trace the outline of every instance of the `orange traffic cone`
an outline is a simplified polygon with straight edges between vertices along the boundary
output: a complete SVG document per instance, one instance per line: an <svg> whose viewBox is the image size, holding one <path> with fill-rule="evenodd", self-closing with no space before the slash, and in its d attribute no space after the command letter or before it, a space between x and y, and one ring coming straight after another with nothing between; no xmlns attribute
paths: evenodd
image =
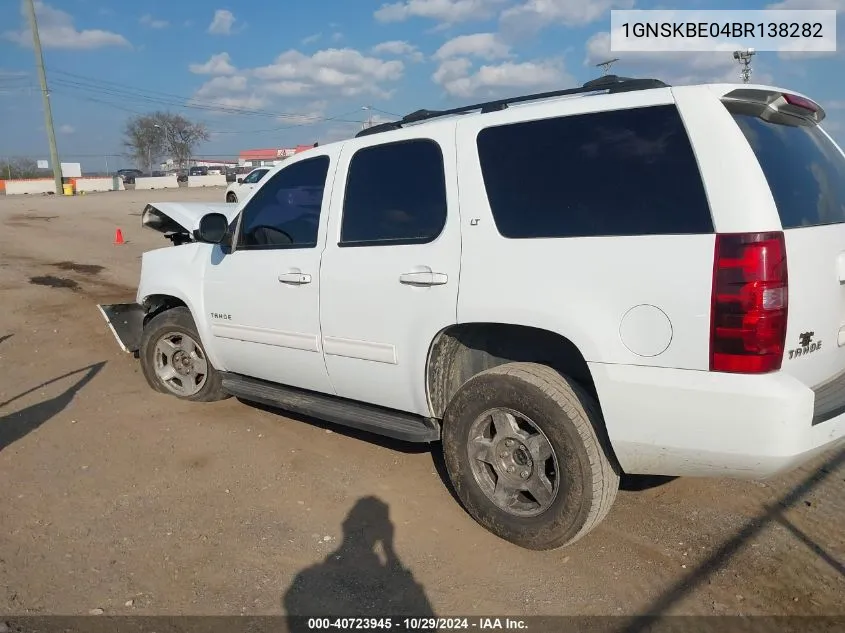
<svg viewBox="0 0 845 633"><path fill-rule="evenodd" d="M115 234L114 244L117 245L121 245L125 244L122 232L120 228L117 228Z"/></svg>

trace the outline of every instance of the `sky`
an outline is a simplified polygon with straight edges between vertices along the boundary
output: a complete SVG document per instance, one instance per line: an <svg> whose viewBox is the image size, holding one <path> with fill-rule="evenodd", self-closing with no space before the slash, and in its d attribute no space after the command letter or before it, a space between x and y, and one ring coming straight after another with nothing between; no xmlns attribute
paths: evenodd
<svg viewBox="0 0 845 633"><path fill-rule="evenodd" d="M145 0L139 3L119 3L112 0L36 0L36 6L59 150L62 161L81 161L85 170L125 167L122 130L128 118L157 110L177 112L208 127L212 137L196 153L205 157L235 158L240 150L330 142L352 136L370 116L376 123L423 108L437 109L501 97L576 86L601 74L595 63L619 56L612 72L625 76L654 77L673 85L714 81L739 81L739 66L729 53L611 53L609 47L610 9L837 9L837 53L756 53L752 81L777 84L808 95L821 103L828 113L826 128L841 144L845 144L845 0L742 0L740 8L736 0L678 0L673 4L651 0L271 0L253 3L215 0ZM0 25L0 157L47 158L47 140L31 35L22 2L18 11L6 11Z"/></svg>

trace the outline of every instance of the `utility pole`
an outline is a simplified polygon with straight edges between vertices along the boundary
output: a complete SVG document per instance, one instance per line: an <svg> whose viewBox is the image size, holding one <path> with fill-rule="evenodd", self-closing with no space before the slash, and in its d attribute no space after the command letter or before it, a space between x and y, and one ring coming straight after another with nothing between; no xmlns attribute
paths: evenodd
<svg viewBox="0 0 845 633"><path fill-rule="evenodd" d="M57 195L62 194L62 175L57 146L46 76L34 4L33 0L26 0L30 25L32 32L34 49L42 94L45 119L45 125L48 137L51 162Z"/></svg>

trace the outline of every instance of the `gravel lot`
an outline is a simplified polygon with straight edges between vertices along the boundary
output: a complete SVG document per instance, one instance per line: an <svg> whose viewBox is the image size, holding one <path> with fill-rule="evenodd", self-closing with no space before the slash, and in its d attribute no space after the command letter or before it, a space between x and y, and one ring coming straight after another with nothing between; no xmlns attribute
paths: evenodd
<svg viewBox="0 0 845 633"><path fill-rule="evenodd" d="M167 245L160 235L140 229L139 214L147 200L223 200L223 189L116 192L73 197L37 196L0 197L0 288L5 305L0 315L0 614L86 614L99 608L107 615L322 613L363 607L374 615L407 613L449 615L563 615L703 614L845 615L845 451L829 454L796 472L766 483L712 480L627 478L614 509L598 530L568 549L544 553L528 552L502 542L475 524L449 494L438 452L392 442L230 400L212 405L186 404L147 389L136 361L120 351L96 308L97 303L133 300L142 251ZM128 244L112 245L119 226Z"/></svg>

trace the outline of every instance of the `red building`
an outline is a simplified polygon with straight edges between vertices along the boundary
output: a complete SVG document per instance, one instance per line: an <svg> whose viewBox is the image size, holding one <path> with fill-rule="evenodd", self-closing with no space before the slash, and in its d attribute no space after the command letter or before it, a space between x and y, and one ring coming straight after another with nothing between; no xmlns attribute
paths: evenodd
<svg viewBox="0 0 845 633"><path fill-rule="evenodd" d="M248 167L271 166L284 159L317 146L316 143L312 145L298 145L293 148L274 148L243 150L239 154L239 158L238 162L239 166Z"/></svg>

